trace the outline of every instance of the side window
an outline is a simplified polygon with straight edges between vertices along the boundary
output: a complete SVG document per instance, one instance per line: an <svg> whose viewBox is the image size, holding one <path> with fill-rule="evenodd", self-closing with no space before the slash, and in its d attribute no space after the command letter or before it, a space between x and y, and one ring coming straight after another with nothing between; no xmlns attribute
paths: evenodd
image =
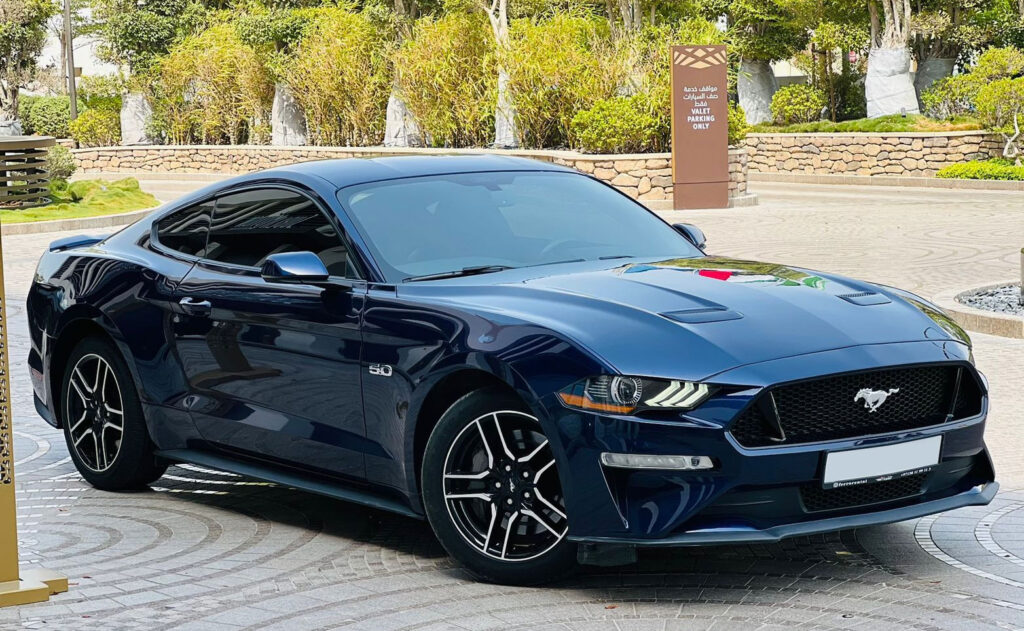
<svg viewBox="0 0 1024 631"><path fill-rule="evenodd" d="M193 256L200 256L206 244L209 227L214 204L210 201L175 212L160 220L156 225L156 238L158 243L164 247L185 254Z"/></svg>
<svg viewBox="0 0 1024 631"><path fill-rule="evenodd" d="M271 254L299 251L310 251L318 255L332 276L356 278L358 273L350 258L347 247L337 231L315 204L308 198L295 192L278 189L256 189L225 196L217 199L204 258L235 265L258 266Z"/></svg>

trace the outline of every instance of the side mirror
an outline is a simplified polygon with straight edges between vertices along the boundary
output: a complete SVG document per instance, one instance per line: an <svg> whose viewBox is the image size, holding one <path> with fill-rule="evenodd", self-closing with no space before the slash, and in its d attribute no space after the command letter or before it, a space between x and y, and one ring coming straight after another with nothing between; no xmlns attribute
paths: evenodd
<svg viewBox="0 0 1024 631"><path fill-rule="evenodd" d="M322 260L314 253L307 251L272 254L265 259L261 269L261 277L268 282L276 282L302 284L315 284L327 281L330 275Z"/></svg>
<svg viewBox="0 0 1024 631"><path fill-rule="evenodd" d="M706 237L702 230L692 224L684 223L673 224L673 228L699 249L703 251L706 244Z"/></svg>

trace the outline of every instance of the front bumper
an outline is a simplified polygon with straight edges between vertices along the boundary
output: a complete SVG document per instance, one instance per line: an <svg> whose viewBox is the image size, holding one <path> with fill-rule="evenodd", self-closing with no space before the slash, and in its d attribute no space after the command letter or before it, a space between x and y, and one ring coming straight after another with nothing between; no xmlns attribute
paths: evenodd
<svg viewBox="0 0 1024 631"><path fill-rule="evenodd" d="M991 482L948 497L927 501L921 501L907 506L803 522L796 522L760 529L739 526L688 530L658 539L643 539L624 537L587 537L569 536L570 540L583 543L676 547L702 545L752 543L773 543L789 537L810 535L854 528L892 523L916 518L972 505L986 505L992 501L999 489L999 482Z"/></svg>

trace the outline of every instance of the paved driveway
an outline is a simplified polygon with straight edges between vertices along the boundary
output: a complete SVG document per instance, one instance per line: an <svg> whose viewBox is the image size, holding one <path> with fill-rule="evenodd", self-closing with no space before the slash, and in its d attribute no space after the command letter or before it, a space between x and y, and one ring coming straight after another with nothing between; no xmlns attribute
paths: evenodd
<svg viewBox="0 0 1024 631"><path fill-rule="evenodd" d="M422 523L198 467L174 467L148 492L113 494L97 492L83 484L70 463L61 436L34 416L25 365L26 325L22 303L37 254L56 234L4 238L14 395L21 551L23 560L69 573L73 590L45 604L0 610L0 628L93 629L537 629L743 629L807 627L829 629L1024 629L1024 491L1022 417L1014 400L1024 382L1024 342L976 335L978 364L992 381L993 405L988 436L1004 491L993 504L911 522L764 545L728 546L643 554L638 565L620 570L590 570L569 582L536 590L475 584L447 559ZM951 286L967 286L1013 277L1024 236L1024 204L1020 194L758 185L763 204L755 208L685 213L678 218L698 223L708 233L711 252L815 267L905 287L929 297Z"/></svg>

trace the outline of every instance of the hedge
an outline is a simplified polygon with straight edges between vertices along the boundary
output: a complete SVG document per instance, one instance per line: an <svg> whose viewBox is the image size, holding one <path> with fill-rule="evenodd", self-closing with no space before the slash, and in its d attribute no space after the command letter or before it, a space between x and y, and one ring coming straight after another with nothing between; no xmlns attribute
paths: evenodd
<svg viewBox="0 0 1024 631"><path fill-rule="evenodd" d="M994 159L985 161L974 161L947 166L936 173L936 177L940 178L957 179L1024 181L1024 166L1016 166L1010 161L1003 159Z"/></svg>

